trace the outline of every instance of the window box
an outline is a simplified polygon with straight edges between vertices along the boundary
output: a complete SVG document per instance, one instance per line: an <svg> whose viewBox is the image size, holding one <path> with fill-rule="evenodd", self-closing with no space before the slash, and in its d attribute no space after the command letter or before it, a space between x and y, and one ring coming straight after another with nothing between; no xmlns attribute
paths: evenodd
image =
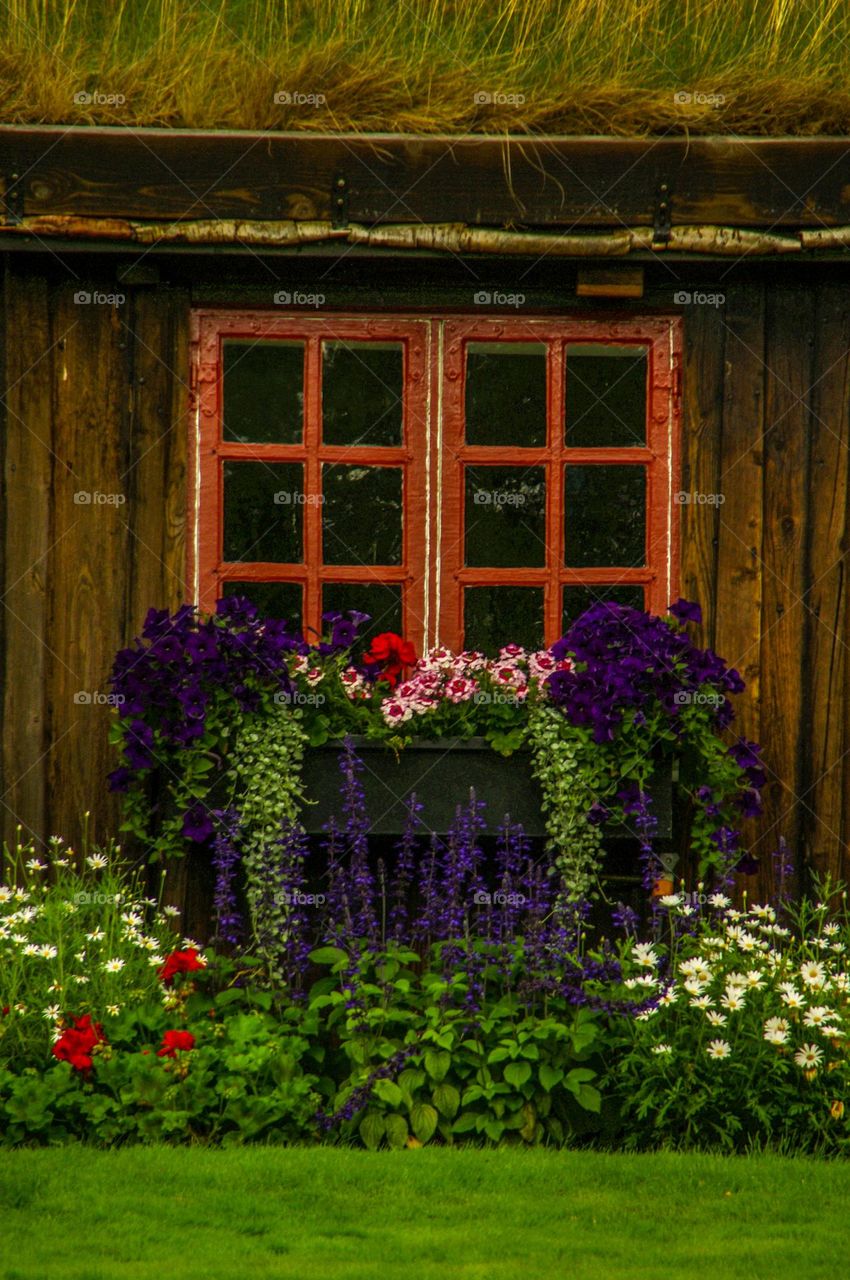
<svg viewBox="0 0 850 1280"><path fill-rule="evenodd" d="M416 739L398 754L384 744L363 738L352 738L355 751L366 766L359 776L365 795L371 835L396 835L405 830L405 802L413 792L424 807L419 817L427 829L442 835L450 829L457 807L468 799L470 787L486 805L484 816L490 832L494 834L506 813L522 824L529 837L544 837L546 830L541 809L541 789L531 770L531 753L526 749L506 758L493 751L485 738L457 739ZM303 777L306 802L300 817L308 833L320 833L331 816L341 816L340 775L338 760L342 745L337 741L305 751ZM672 770L670 761L660 765L651 785L658 838L669 839L672 833ZM604 828L606 838L621 839L633 836L633 832L612 824Z"/></svg>

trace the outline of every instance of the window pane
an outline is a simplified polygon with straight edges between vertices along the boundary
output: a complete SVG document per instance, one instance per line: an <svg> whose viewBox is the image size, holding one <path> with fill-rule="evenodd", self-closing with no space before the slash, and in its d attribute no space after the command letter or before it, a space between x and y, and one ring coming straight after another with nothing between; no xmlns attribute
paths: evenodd
<svg viewBox="0 0 850 1280"><path fill-rule="evenodd" d="M224 461L224 546L223 557L225 561L263 561L279 563L299 563L302 559L303 466L297 463L275 463Z"/></svg>
<svg viewBox="0 0 850 1280"><path fill-rule="evenodd" d="M517 643L534 650L543 647L544 628L543 623L543 589L535 587L488 585L466 588L464 592L464 645L466 649L482 651L489 656L496 656L500 648L507 643Z"/></svg>
<svg viewBox="0 0 850 1280"><path fill-rule="evenodd" d="M328 464L323 469L323 559L325 564L400 564L402 555L402 469Z"/></svg>
<svg viewBox="0 0 850 1280"><path fill-rule="evenodd" d="M363 583L325 583L322 588L322 613L337 611L344 613L351 609L370 614L370 621L361 627L358 634L360 638L368 641L372 636L385 632L402 633L402 588L397 584Z"/></svg>
<svg viewBox="0 0 850 1280"><path fill-rule="evenodd" d="M301 442L303 433L304 381L303 367L304 347L303 342L247 342L225 341L223 355L223 420L222 438L226 441L293 444Z"/></svg>
<svg viewBox="0 0 850 1280"><path fill-rule="evenodd" d="M541 343L474 343L467 347L465 406L467 443L478 445L546 446L546 346Z"/></svg>
<svg viewBox="0 0 850 1280"><path fill-rule="evenodd" d="M571 567L611 566L640 567L645 563L646 485L646 469L642 466L567 466L565 482L565 564Z"/></svg>
<svg viewBox="0 0 850 1280"><path fill-rule="evenodd" d="M230 580L222 585L222 597L233 596L247 597L258 609L262 617L285 620L292 631L300 631L303 617L303 589L300 583L278 583Z"/></svg>
<svg viewBox="0 0 850 1280"><path fill-rule="evenodd" d="M542 567L546 561L545 532L545 467L514 467L472 466L465 468L465 563L469 566L502 567Z"/></svg>
<svg viewBox="0 0 850 1280"><path fill-rule="evenodd" d="M647 358L645 350L624 346L596 344L572 344L567 347L566 372L566 443L567 447L601 447L644 446L646 441L646 400Z"/></svg>
<svg viewBox="0 0 850 1280"><path fill-rule="evenodd" d="M402 442L403 351L399 343L325 342L323 346L322 408L323 442L327 444L348 445L399 446Z"/></svg>
<svg viewBox="0 0 850 1280"><path fill-rule="evenodd" d="M563 627L564 631L588 609L594 605L605 601L629 606L640 610L644 610L644 587L636 585L619 585L600 584L594 585L566 586L563 591Z"/></svg>

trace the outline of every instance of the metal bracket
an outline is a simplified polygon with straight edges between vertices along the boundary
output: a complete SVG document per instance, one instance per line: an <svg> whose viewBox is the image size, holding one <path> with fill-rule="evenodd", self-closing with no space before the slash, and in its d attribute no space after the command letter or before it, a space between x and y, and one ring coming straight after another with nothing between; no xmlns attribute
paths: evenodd
<svg viewBox="0 0 850 1280"><path fill-rule="evenodd" d="M668 182L662 182L659 186L656 204L653 215L653 245L665 246L669 241L672 229L671 194Z"/></svg>
<svg viewBox="0 0 850 1280"><path fill-rule="evenodd" d="M2 199L4 220L8 223L20 223L24 216L24 188L17 172L12 172L4 177L4 189Z"/></svg>
<svg viewBox="0 0 850 1280"><path fill-rule="evenodd" d="M348 225L348 184L344 173L337 173L333 179L331 191L331 220L333 228L340 228Z"/></svg>

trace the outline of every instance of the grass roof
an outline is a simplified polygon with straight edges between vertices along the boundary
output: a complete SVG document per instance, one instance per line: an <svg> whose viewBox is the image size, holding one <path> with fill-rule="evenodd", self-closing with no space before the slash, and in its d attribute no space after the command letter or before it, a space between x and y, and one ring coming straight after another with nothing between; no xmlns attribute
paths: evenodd
<svg viewBox="0 0 850 1280"><path fill-rule="evenodd" d="M4 0L0 10L0 120L6 123L118 124L212 129L600 134L733 133L753 136L850 134L850 7L845 0Z"/></svg>

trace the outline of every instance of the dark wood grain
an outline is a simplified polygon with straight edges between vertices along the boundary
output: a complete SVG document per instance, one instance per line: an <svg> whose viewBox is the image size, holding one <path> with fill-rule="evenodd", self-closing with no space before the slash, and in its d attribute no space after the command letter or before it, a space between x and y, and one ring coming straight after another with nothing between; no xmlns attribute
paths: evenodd
<svg viewBox="0 0 850 1280"><path fill-rule="evenodd" d="M681 524L681 592L684 597L699 602L703 612L703 626L694 629L695 639L704 645L714 645L718 604L716 563L719 508L716 504L692 500L696 496L717 494L720 481L721 468L720 453L722 415L724 329L723 308L696 305L687 309L684 331L682 448L682 492L689 500L679 505Z"/></svg>
<svg viewBox="0 0 850 1280"><path fill-rule="evenodd" d="M46 792L45 761L46 739L44 677L50 642L48 630L50 519L50 500L52 477L52 363L48 289L45 279L8 268L4 280L5 358L5 485L3 614L4 618L3 689L3 828L5 840L13 844L18 823L25 836L46 837Z"/></svg>
<svg viewBox="0 0 850 1280"><path fill-rule="evenodd" d="M463 222L475 226L596 226L653 225L662 184L667 184L674 225L715 223L745 227L827 226L850 223L850 149L843 139L622 138L292 134L20 125L0 127L0 174L21 192L25 215L64 213L147 218L331 218L334 183L344 176L348 221L363 223ZM13 185L11 173L24 175Z"/></svg>
<svg viewBox="0 0 850 1280"><path fill-rule="evenodd" d="M92 810L91 833L96 841L117 833L117 804L105 789L105 776L114 765L107 739L111 710L105 703L74 701L81 692L92 698L109 693L107 679L115 652L122 642L127 555L126 488L122 472L120 443L124 435L127 405L126 350L120 348L123 331L119 307L96 303L80 304L74 300L78 290L114 292L110 282L96 279L58 289L52 308L52 336L54 343L54 468L52 493L54 538L49 557L49 645L46 674L49 705L50 756L48 761L49 817L52 831L78 841L83 813ZM98 501L97 494L126 499L124 503ZM90 503L75 502L75 494L90 493Z"/></svg>
<svg viewBox="0 0 850 1280"><path fill-rule="evenodd" d="M810 516L807 478L811 422L812 350L814 315L813 294L782 285L768 292L764 455L765 489L763 544L763 611L760 658L761 676L761 725L769 778L765 793L765 814L760 823L756 847L764 863L760 892L767 893L771 874L769 857L782 835L794 850L799 849L803 806L802 752L809 749L803 740L806 609L804 602L806 530Z"/></svg>
<svg viewBox="0 0 850 1280"><path fill-rule="evenodd" d="M845 286L828 282L817 289L816 365L812 399L811 464L809 480L809 542L806 601L806 714L803 730L804 807L802 811L803 845L806 858L813 869L837 877L846 869L847 797L844 785L846 739L845 708L848 701L848 634L845 622L847 607L848 537L847 515L850 441L850 309Z"/></svg>

